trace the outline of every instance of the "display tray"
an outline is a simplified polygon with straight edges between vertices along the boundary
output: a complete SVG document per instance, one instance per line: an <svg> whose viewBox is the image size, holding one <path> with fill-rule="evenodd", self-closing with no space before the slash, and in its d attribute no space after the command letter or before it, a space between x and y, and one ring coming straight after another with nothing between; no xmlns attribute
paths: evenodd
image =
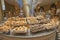
<svg viewBox="0 0 60 40"><path fill-rule="evenodd" d="M37 37L46 36L56 32L56 30L54 28L53 30L43 31L44 32L35 33L33 34L29 33L25 35L12 35L1 33L0 34L1 35L3 35L7 37L12 37L23 38L33 38Z"/></svg>

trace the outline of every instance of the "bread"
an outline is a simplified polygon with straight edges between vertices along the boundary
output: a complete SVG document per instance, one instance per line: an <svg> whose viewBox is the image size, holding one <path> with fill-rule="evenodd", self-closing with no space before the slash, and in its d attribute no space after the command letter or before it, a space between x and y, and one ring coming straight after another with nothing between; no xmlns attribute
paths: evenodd
<svg viewBox="0 0 60 40"><path fill-rule="evenodd" d="M53 29L56 28L56 25L54 21L52 21L54 20L50 21L50 23L45 24L45 28L49 30L49 29Z"/></svg>
<svg viewBox="0 0 60 40"><path fill-rule="evenodd" d="M38 20L34 17L27 17L27 21L29 24L33 24L38 23Z"/></svg>
<svg viewBox="0 0 60 40"><path fill-rule="evenodd" d="M18 17L15 18L16 21L20 21L20 18Z"/></svg>
<svg viewBox="0 0 60 40"><path fill-rule="evenodd" d="M39 19L39 23L41 23L45 24L50 22L50 20L44 19L40 20Z"/></svg>
<svg viewBox="0 0 60 40"><path fill-rule="evenodd" d="M22 31L27 31L27 27L23 26L24 27L20 27L18 28Z"/></svg>
<svg viewBox="0 0 60 40"><path fill-rule="evenodd" d="M38 24L34 24L36 25L32 25L32 27L30 29L32 33L39 32L44 30L46 29L42 26Z"/></svg>
<svg viewBox="0 0 60 40"><path fill-rule="evenodd" d="M16 21L16 23L22 25L26 25L27 23L26 18L19 18L19 21Z"/></svg>
<svg viewBox="0 0 60 40"><path fill-rule="evenodd" d="M10 26L12 22L8 21L7 20L4 24L3 22L3 25L9 25Z"/></svg>
<svg viewBox="0 0 60 40"><path fill-rule="evenodd" d="M21 22L22 21L26 21L26 18L19 18Z"/></svg>
<svg viewBox="0 0 60 40"><path fill-rule="evenodd" d="M15 25L15 21L13 21L12 20L11 25Z"/></svg>
<svg viewBox="0 0 60 40"><path fill-rule="evenodd" d="M12 18L8 18L7 21L14 21L15 19L15 17L10 17Z"/></svg>
<svg viewBox="0 0 60 40"><path fill-rule="evenodd" d="M20 24L25 25L28 23L25 21L20 21Z"/></svg>
<svg viewBox="0 0 60 40"><path fill-rule="evenodd" d="M40 16L35 17L39 20L44 19L44 16L40 15Z"/></svg>
<svg viewBox="0 0 60 40"><path fill-rule="evenodd" d="M8 31L12 28L9 26L4 25L2 28L2 31L5 32L10 32Z"/></svg>
<svg viewBox="0 0 60 40"><path fill-rule="evenodd" d="M16 31L18 30L18 27L17 27L12 30Z"/></svg>
<svg viewBox="0 0 60 40"><path fill-rule="evenodd" d="M15 34L16 33L27 33L27 27L23 26L19 26L21 27L17 27L13 29L13 33Z"/></svg>

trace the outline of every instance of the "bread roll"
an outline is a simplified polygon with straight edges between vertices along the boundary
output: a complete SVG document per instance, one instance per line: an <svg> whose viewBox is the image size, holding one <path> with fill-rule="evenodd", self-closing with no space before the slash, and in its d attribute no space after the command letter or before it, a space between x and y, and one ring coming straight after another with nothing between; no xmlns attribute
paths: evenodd
<svg viewBox="0 0 60 40"><path fill-rule="evenodd" d="M10 32L8 31L12 28L9 26L4 25L2 28L2 31L5 32Z"/></svg>
<svg viewBox="0 0 60 40"><path fill-rule="evenodd" d="M40 15L40 16L35 17L39 20L44 19L44 16Z"/></svg>
<svg viewBox="0 0 60 40"><path fill-rule="evenodd" d="M27 33L27 27L23 26L19 26L21 27L17 27L13 29L13 32L16 33Z"/></svg>
<svg viewBox="0 0 60 40"><path fill-rule="evenodd" d="M38 20L34 17L27 17L27 20L29 24L33 24L38 23Z"/></svg>

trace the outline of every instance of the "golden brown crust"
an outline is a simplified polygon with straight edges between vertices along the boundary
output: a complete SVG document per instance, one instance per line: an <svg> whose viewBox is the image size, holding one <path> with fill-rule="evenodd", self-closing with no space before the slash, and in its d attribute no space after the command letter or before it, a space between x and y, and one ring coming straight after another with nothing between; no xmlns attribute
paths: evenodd
<svg viewBox="0 0 60 40"><path fill-rule="evenodd" d="M27 17L27 20L29 24L33 24L38 23L38 21L36 17Z"/></svg>

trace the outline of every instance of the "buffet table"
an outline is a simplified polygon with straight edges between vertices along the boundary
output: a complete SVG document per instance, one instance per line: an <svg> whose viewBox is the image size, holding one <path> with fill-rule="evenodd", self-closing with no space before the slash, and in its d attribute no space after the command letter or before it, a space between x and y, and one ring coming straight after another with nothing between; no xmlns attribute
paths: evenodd
<svg viewBox="0 0 60 40"><path fill-rule="evenodd" d="M56 31L55 30L51 30L46 32L41 32L36 34L24 35L20 36L22 35L19 36L15 35L8 35L0 33L0 40L55 40L56 35Z"/></svg>
<svg viewBox="0 0 60 40"><path fill-rule="evenodd" d="M55 20L55 18L48 20L41 16L37 16L39 17L31 17L25 18L13 17L6 20L8 21L6 21L1 25L0 26L0 40L55 40L56 38L56 30L57 26L59 23L59 21L57 20Z"/></svg>

